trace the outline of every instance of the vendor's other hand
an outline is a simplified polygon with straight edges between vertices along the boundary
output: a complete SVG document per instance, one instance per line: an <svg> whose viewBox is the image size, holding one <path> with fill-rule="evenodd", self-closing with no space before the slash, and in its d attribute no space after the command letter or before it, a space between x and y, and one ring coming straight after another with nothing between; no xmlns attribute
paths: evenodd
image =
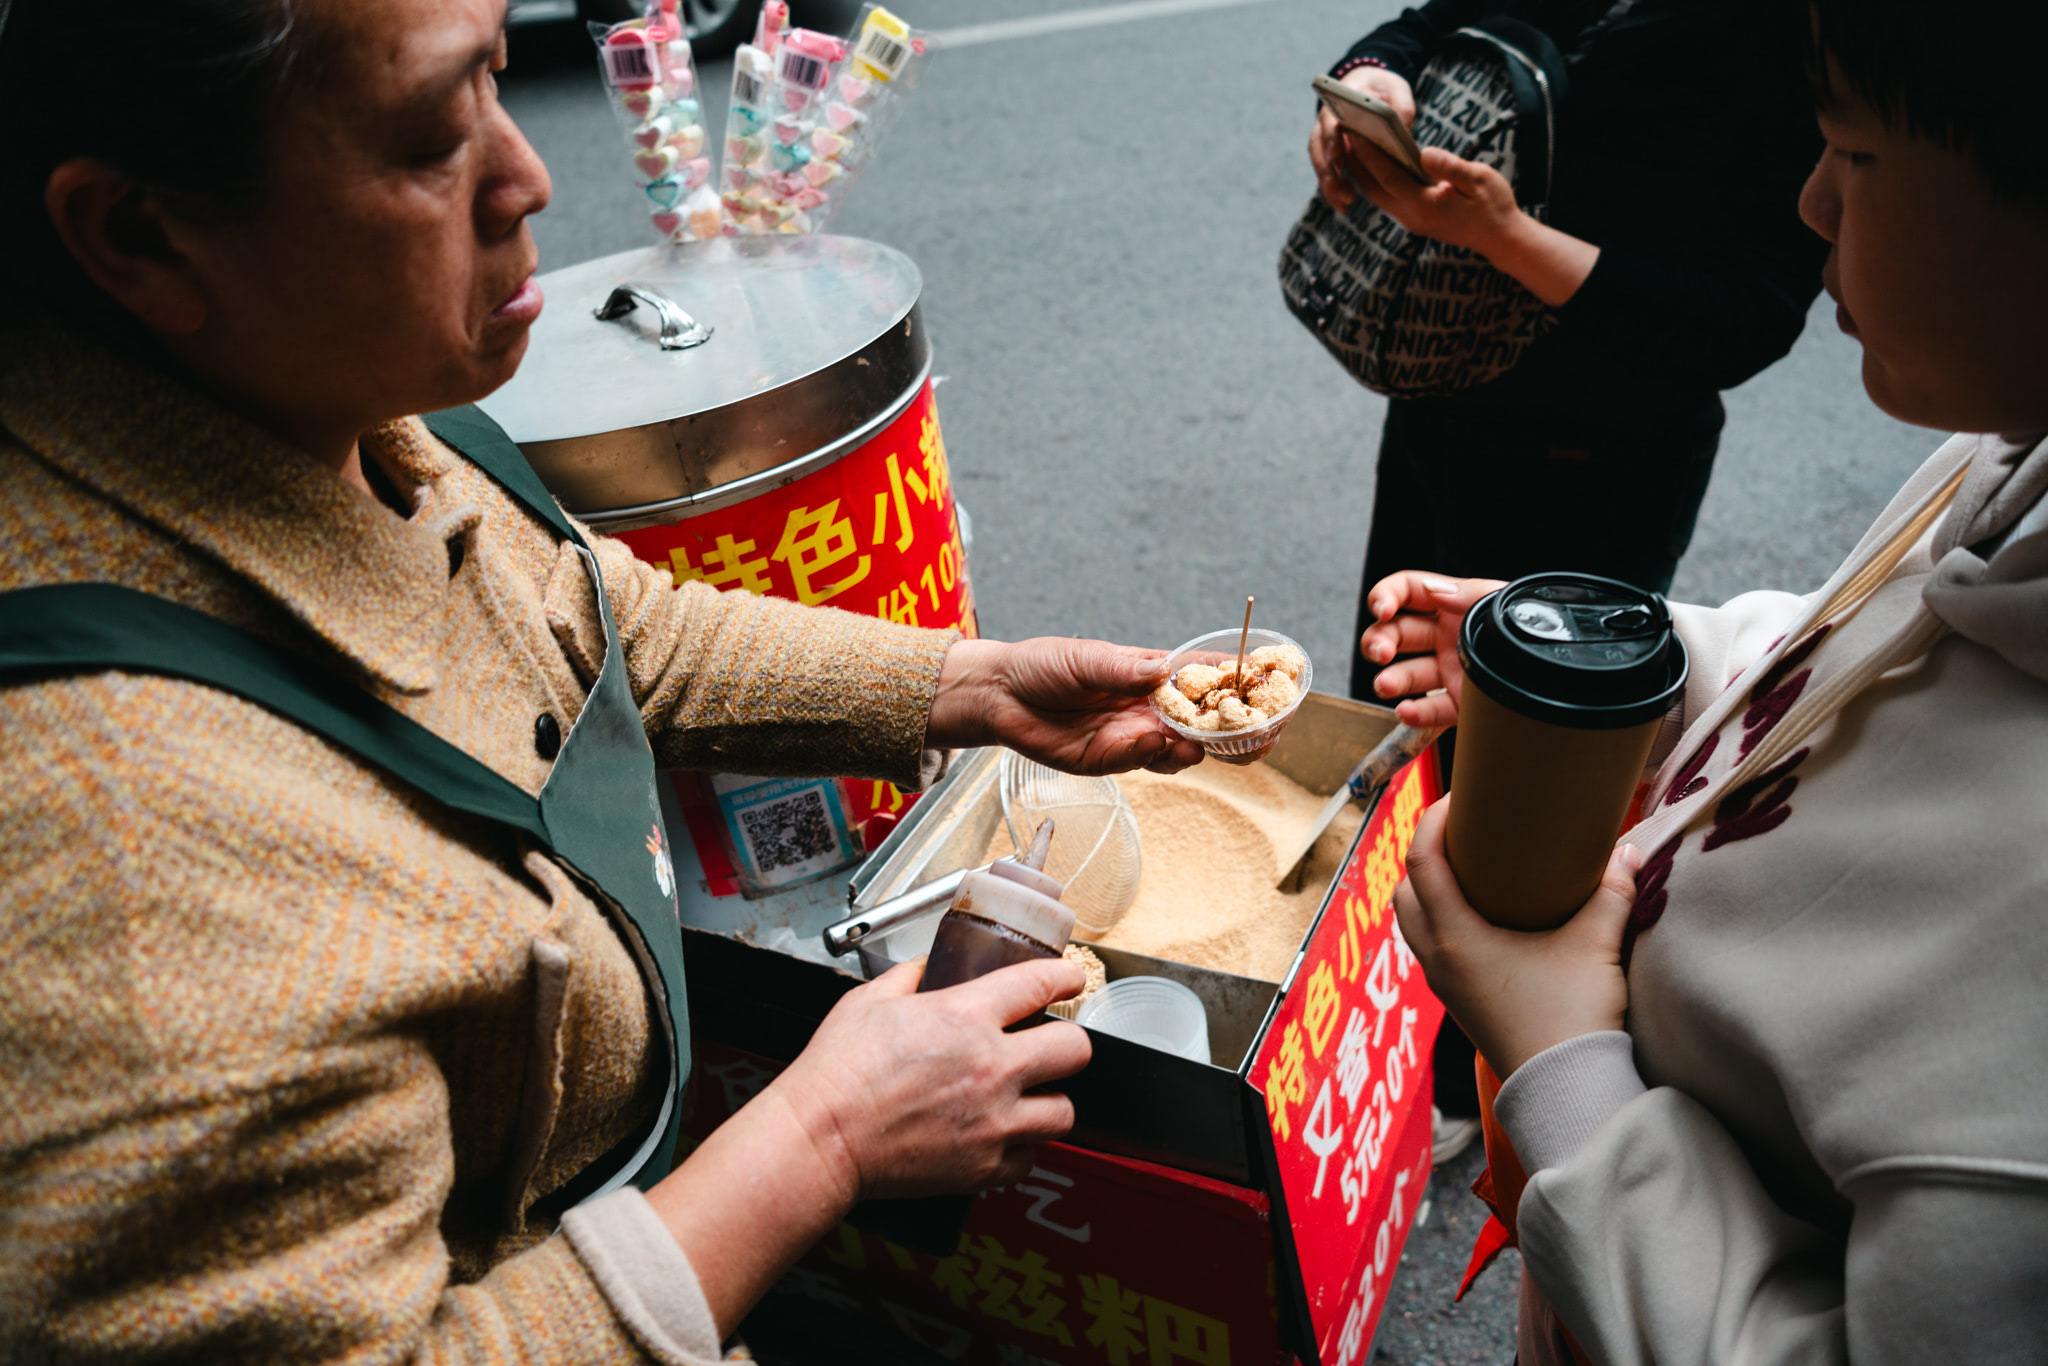
<svg viewBox="0 0 2048 1366"><path fill-rule="evenodd" d="M1619 960L1623 930L1633 900L1641 856L1631 844L1615 851L1592 898L1565 924L1551 931L1525 932L1492 926L1467 902L1443 853L1448 798L1433 805L1421 818L1407 858L1408 875L1393 895L1401 934L1421 964L1429 984L1502 1081L1542 1050L1583 1034L1624 1028L1628 986Z"/></svg>
<svg viewBox="0 0 2048 1366"><path fill-rule="evenodd" d="M1376 620L1361 636L1360 649L1365 659L1383 666L1374 682L1376 692L1383 698L1407 697L1395 707L1402 722L1418 728L1455 726L1464 679L1457 655L1458 637L1466 611L1481 598L1504 585L1500 580L1455 578L1418 571L1401 571L1378 582L1368 593L1368 603Z"/></svg>
<svg viewBox="0 0 2048 1366"><path fill-rule="evenodd" d="M1339 212L1348 212L1359 196L1352 182L1362 185L1371 175L1352 150L1354 144L1363 141L1349 136L1327 106L1319 109L1317 121L1308 145L1308 153L1323 199ZM1363 66L1344 75L1341 83L1384 102L1393 108L1405 125L1413 128L1415 105L1410 82L1389 70Z"/></svg>
<svg viewBox="0 0 2048 1366"><path fill-rule="evenodd" d="M1073 1103L1064 1095L1032 1095L1032 1089L1082 1070L1092 1054L1088 1035L1079 1026L1060 1020L1010 1033L1005 1028L1083 990L1081 968L1062 959L1015 965L944 990L917 995L923 961L902 965L841 998L795 1063L770 1088L796 1110L826 1167L838 1173L849 1198L894 1197L989 1188L1023 1178L1033 1166L1032 1144L1064 1136L1074 1121Z"/></svg>
<svg viewBox="0 0 2048 1366"><path fill-rule="evenodd" d="M931 712L927 743L940 749L997 742L1061 771L1093 775L1119 773L1142 767L1163 773L1177 772L1201 761L1200 746L1172 734L1153 708L1148 696L1165 679L1167 651L1118 646L1099 641L1049 637L1011 643L983 640L960 640L946 654Z"/></svg>

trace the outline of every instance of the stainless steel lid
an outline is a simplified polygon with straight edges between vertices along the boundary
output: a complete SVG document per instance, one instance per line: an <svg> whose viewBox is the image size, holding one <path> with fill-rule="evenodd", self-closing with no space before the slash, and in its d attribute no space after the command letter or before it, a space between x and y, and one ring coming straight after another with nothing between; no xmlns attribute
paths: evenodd
<svg viewBox="0 0 2048 1366"><path fill-rule="evenodd" d="M519 373L480 405L522 448L541 476L571 510L615 531L730 505L793 480L864 441L912 398L929 370L929 350L916 306L922 279L909 257L877 243L832 235L724 239L635 250L549 273L540 279L548 300Z"/></svg>

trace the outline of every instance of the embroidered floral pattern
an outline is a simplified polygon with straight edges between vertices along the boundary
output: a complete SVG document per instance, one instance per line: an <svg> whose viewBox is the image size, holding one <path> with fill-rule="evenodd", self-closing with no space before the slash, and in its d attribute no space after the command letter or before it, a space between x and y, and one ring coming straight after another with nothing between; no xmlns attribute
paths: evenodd
<svg viewBox="0 0 2048 1366"><path fill-rule="evenodd" d="M1784 717L1803 692L1811 677L1811 669L1801 667L1831 630L1831 624L1823 624L1790 651L1761 676L1750 692L1750 704L1741 719L1745 734L1737 758L1746 757Z"/></svg>
<svg viewBox="0 0 2048 1366"><path fill-rule="evenodd" d="M1714 808L1713 825L1702 841L1702 853L1773 831L1791 818L1790 800L1800 781L1794 772L1811 751L1803 747L1728 794ZM1749 703L1741 718L1743 734L1736 760L1748 756L1787 715L1811 679L1812 669L1803 667L1832 628L1823 623L1763 673L1749 691ZM1669 903L1667 884L1685 835L1674 835L1644 862L1636 877L1637 892L1624 929L1619 964L1627 972L1638 937L1659 922ZM1717 751L1720 734L1710 734L1674 776L1661 804L1672 807L1707 788L1706 768Z"/></svg>
<svg viewBox="0 0 2048 1366"><path fill-rule="evenodd" d="M1672 837L1643 863L1636 876L1636 896L1626 921L1620 949L1620 965L1624 973L1628 970L1637 936L1657 924L1668 904L1668 893L1665 886L1675 863L1675 857L1685 837L1682 833Z"/></svg>
<svg viewBox="0 0 2048 1366"><path fill-rule="evenodd" d="M1667 807L1675 805L1705 788L1708 782L1702 772L1718 748L1719 733L1709 735L1703 744L1675 775L1662 804Z"/></svg>

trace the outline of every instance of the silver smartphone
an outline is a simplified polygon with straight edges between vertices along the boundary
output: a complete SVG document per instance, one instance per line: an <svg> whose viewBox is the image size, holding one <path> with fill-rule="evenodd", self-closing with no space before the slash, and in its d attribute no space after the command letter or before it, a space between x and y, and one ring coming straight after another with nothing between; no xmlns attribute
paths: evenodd
<svg viewBox="0 0 2048 1366"><path fill-rule="evenodd" d="M1312 84L1323 103L1346 129L1369 141L1397 163L1422 185L1433 184L1433 179L1422 167L1421 150L1409 130L1391 106L1325 75L1316 75Z"/></svg>

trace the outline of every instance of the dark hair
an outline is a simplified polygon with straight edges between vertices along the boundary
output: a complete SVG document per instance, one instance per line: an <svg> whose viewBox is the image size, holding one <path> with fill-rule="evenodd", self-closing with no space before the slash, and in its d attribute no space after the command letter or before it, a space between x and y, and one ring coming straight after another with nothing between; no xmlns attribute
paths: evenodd
<svg viewBox="0 0 2048 1366"><path fill-rule="evenodd" d="M0 265L0 308L42 305L124 328L130 320L78 270L48 221L42 198L52 170L74 157L93 157L133 177L144 189L208 207L229 208L253 199L263 183L272 114L306 42L292 0L13 0L0 35L0 239L12 243ZM135 63L146 67L146 80L126 69ZM118 74L102 79L93 74L109 67Z"/></svg>
<svg viewBox="0 0 2048 1366"><path fill-rule="evenodd" d="M2022 203L2048 199L2048 114L2039 91L2042 54L2048 47L2048 7L2039 0L1956 0L1932 8L1922 0L1810 0L1809 71L1823 109L1841 92L1830 90L1827 68L1829 58L1850 89L1872 107L1888 126L1941 142L1973 160L1999 194Z"/></svg>

